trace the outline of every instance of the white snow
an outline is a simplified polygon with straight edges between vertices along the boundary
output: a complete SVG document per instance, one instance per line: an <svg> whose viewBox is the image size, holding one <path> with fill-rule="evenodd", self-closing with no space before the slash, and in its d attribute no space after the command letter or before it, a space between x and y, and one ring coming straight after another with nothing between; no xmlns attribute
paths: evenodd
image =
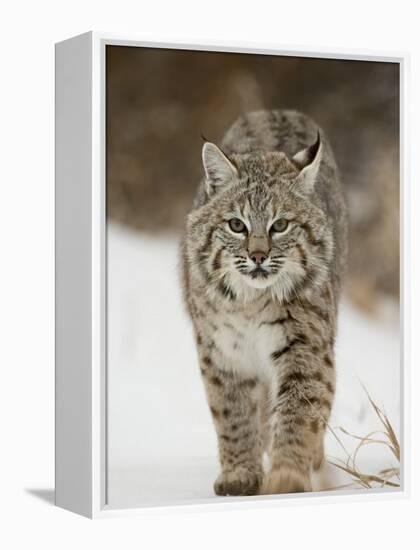
<svg viewBox="0 0 420 550"><path fill-rule="evenodd" d="M218 468L216 439L199 374L191 326L183 307L178 279L178 242L172 237L156 238L133 232L112 223L108 226L108 498L112 507L125 507L216 500L212 487ZM398 313L395 305L388 306L388 315L379 320L369 318L345 302L341 307L337 348L337 392L330 425L343 427L350 432L363 436L380 427L361 385L361 381L378 404L385 409L398 434L400 415L400 383ZM385 446L372 445L361 452L359 464L371 474L392 464L392 455ZM335 487L348 481L336 468L328 464L314 479L314 487L318 490ZM345 453L330 432L326 439L327 454L335 458L345 458ZM349 452L354 448L357 442L337 431Z"/></svg>

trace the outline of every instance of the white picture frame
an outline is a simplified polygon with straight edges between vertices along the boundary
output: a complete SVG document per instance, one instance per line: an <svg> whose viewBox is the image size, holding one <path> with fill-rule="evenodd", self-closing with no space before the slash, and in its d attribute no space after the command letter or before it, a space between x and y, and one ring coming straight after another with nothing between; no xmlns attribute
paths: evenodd
<svg viewBox="0 0 420 550"><path fill-rule="evenodd" d="M322 502L329 501L401 498L410 495L408 398L409 360L407 354L409 292L407 246L409 187L407 171L407 78L408 58L406 54L391 55L372 52L325 50L308 51L302 48L273 45L238 44L230 43L182 44L142 41L136 38L126 38L104 33L89 32L56 44L56 317L56 505L90 518L109 517L122 514L145 513L153 508L113 510L107 503L106 456L106 421L107 399L106 372L106 322L105 285L106 281L105 158L105 50L107 45L213 51L377 61L391 61L400 65L401 226L400 230L401 248L401 407L402 473L401 488L397 490L373 490L367 492L348 491L277 496L247 497L197 501L181 508L223 506L228 508L272 506Z"/></svg>

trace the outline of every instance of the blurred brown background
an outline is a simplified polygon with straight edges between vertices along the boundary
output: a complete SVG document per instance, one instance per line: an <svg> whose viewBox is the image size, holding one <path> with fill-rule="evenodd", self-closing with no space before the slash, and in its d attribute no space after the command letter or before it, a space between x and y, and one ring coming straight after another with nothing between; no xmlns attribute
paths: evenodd
<svg viewBox="0 0 420 550"><path fill-rule="evenodd" d="M281 108L297 109L309 114L325 129L335 152L348 198L350 225L347 290L354 302L372 313L381 294L398 298L399 284L399 64L288 57L107 46L106 56L107 174L107 212L109 219L155 235L182 231L185 217L202 174L201 158L202 134L211 141L220 142L225 132L238 116L251 110Z"/></svg>

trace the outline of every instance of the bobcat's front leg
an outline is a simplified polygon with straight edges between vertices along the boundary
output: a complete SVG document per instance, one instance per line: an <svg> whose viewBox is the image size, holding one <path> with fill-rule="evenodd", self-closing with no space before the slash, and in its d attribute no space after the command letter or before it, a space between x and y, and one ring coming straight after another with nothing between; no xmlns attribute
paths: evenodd
<svg viewBox="0 0 420 550"><path fill-rule="evenodd" d="M335 377L331 347L327 345L324 349L314 348L303 335L291 337L285 347L272 354L275 381L272 390L272 408L270 422L270 439L269 452L271 468L264 480L262 494L270 494L312 491L310 475L311 469L319 467L323 458L323 443L325 424L329 417L334 393Z"/></svg>
<svg viewBox="0 0 420 550"><path fill-rule="evenodd" d="M221 472L214 485L216 495L253 495L259 493L263 475L262 468L262 451L258 434L258 425L257 402L259 389L256 379L239 379L234 375L216 367L210 357L202 357L201 362L201 370L206 390L208 401L216 429L218 441Z"/></svg>

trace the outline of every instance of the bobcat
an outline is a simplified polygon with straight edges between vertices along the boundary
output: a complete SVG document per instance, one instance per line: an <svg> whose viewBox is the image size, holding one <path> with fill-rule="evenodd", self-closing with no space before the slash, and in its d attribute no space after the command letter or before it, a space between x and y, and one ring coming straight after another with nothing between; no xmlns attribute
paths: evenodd
<svg viewBox="0 0 420 550"><path fill-rule="evenodd" d="M323 131L308 117L298 112L276 110L249 113L236 121L226 134L220 148L209 142L204 143L202 153L205 176L200 184L194 205L188 217L182 247L182 268L185 301L193 323L201 372L218 439L221 472L214 485L216 495L249 495L311 491L311 470L319 468L324 458L323 438L335 391L334 345L338 304L346 254L347 225L345 203L333 154ZM263 456L267 451L270 467L264 473Z"/></svg>

